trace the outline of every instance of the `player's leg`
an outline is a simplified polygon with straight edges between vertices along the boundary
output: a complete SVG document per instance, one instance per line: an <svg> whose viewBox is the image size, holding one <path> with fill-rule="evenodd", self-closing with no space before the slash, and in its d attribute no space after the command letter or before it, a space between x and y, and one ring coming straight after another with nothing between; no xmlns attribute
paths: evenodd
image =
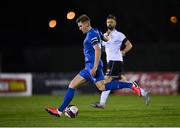
<svg viewBox="0 0 180 128"><path fill-rule="evenodd" d="M109 95L111 91L112 90L108 90L106 91L102 91L100 97L100 101L98 102L96 102L90 105L93 107L100 108L104 108ZM106 68L105 83L110 82L111 82L113 78L111 77L111 73L112 73L114 68L114 64L113 61L111 61L107 63Z"/></svg>
<svg viewBox="0 0 180 128"><path fill-rule="evenodd" d="M110 61L107 66L105 79L105 83L111 82L113 80L127 81L125 76L122 74L123 70L123 62L121 61ZM104 91L101 93L99 105L98 103L96 103L97 105L95 106L99 107L103 106L104 107L108 98L109 94L110 94L110 90L106 91Z"/></svg>
<svg viewBox="0 0 180 128"><path fill-rule="evenodd" d="M147 105L149 105L150 99L150 90L147 90L143 89L145 88L139 87L141 94L144 98L146 106ZM120 81L127 81L126 77L122 74L121 77Z"/></svg>
<svg viewBox="0 0 180 128"><path fill-rule="evenodd" d="M106 102L111 91L112 90L108 90L106 91L102 91L100 98L100 103L99 101L100 105L105 106ZM105 76L105 83L111 82L113 78L110 76Z"/></svg>
<svg viewBox="0 0 180 128"><path fill-rule="evenodd" d="M97 102L95 106L99 108L104 108L106 104L108 97L111 91L112 90L108 90L106 91L102 91L100 98L100 102L98 104ZM109 76L105 76L105 83L111 82L113 79L113 77ZM126 77L124 75L120 75L119 77L119 81L125 81L123 82L127 81Z"/></svg>
<svg viewBox="0 0 180 128"><path fill-rule="evenodd" d="M78 74L79 75L76 75L72 81L71 81L64 97L64 99L62 103L58 109L54 108L46 108L46 111L51 114L55 116L58 116L59 117L62 113L64 110L69 104L73 98L75 93L75 88L76 88L83 83L87 81L82 77L82 76Z"/></svg>
<svg viewBox="0 0 180 128"><path fill-rule="evenodd" d="M102 91L100 97L100 101L98 102L92 103L91 106L97 108L104 108L109 95L111 91L112 90L108 90L106 91ZM105 76L105 83L112 81L112 77L108 76Z"/></svg>
<svg viewBox="0 0 180 128"><path fill-rule="evenodd" d="M106 90L113 90L125 88L129 88L139 96L144 96L146 104L148 104L150 100L149 95L149 91L145 91L141 88L139 86L137 82L135 81L127 81L126 77L122 74L124 73L119 73L120 75L121 81L114 81L110 82L106 81L107 82L103 81L97 81L96 83L96 87L97 85L98 89L102 91L103 89ZM105 101L105 103L107 99L109 94L103 93L103 92L107 92L105 91L104 90L101 95L102 98L100 99L104 99L103 98L104 95L105 99L104 97L105 100L103 102L103 100L102 101L102 105L99 103L95 103L93 106L95 107L104 108L104 102ZM117 74L116 72L115 74Z"/></svg>
<svg viewBox="0 0 180 128"><path fill-rule="evenodd" d="M95 83L97 87L100 91L115 90L116 90L124 88L128 88L133 90L138 96L142 96L141 93L138 83L136 81L132 81L128 82L130 81L125 82L119 81L113 81L106 83L105 84L105 80L102 80L98 81Z"/></svg>
<svg viewBox="0 0 180 128"><path fill-rule="evenodd" d="M141 96L140 89L139 90L136 82L127 82L117 81L113 81L105 83L104 79L102 82L101 76L103 76L103 72L102 67L98 67L96 74L97 74L96 77L97 77L96 80L96 84L97 88L101 91L114 90L125 88L129 88L133 90L140 96ZM112 69L116 69L113 67L117 67L118 69L120 63L118 62L120 61L110 61L110 62ZM110 70L111 72L110 72L110 76L114 76L115 73L115 76L118 72L119 74L119 70L117 73L116 70ZM113 75L112 71L114 71L114 73Z"/></svg>
<svg viewBox="0 0 180 128"><path fill-rule="evenodd" d="M135 82L134 81L130 82L115 81L110 82L106 83L104 82L106 81L100 81L96 82L96 84L97 88L101 91L114 90L125 88L130 88L131 90L133 86L138 87L138 84Z"/></svg>
<svg viewBox="0 0 180 128"><path fill-rule="evenodd" d="M149 105L150 99L150 91L148 90L146 90L141 87L139 87L141 94L144 98L146 106L147 105ZM126 77L125 77L122 73L120 81L127 81Z"/></svg>
<svg viewBox="0 0 180 128"><path fill-rule="evenodd" d="M63 112L64 110L69 104L73 98L74 96L75 90L77 87L87 81L83 78L83 77L78 74L79 75L76 75L72 81L70 83L67 91L64 97L64 99L61 105L58 109L60 112Z"/></svg>
<svg viewBox="0 0 180 128"><path fill-rule="evenodd" d="M102 67L98 67L96 74L96 81L95 83L98 89L101 91L113 90L125 88L129 88L134 89L135 87L139 87L138 86L136 82L128 82L114 81L106 83L105 84L104 76L103 72ZM138 93L137 91L136 93ZM141 95L140 93L139 95Z"/></svg>
<svg viewBox="0 0 180 128"><path fill-rule="evenodd" d="M114 81L106 83L102 81L98 81L96 84L97 88L101 91L114 90L116 90L126 88L132 89L138 96L142 96L138 83L136 81L126 82L118 81Z"/></svg>

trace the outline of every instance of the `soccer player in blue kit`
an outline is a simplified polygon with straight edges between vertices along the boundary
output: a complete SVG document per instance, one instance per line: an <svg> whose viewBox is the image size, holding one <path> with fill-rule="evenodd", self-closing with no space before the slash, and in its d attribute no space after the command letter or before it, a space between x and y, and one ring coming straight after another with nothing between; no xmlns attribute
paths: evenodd
<svg viewBox="0 0 180 128"><path fill-rule="evenodd" d="M105 82L103 71L103 64L101 60L101 51L100 44L102 40L102 39L106 40L99 32L98 30L91 27L90 18L86 15L84 14L77 18L76 22L79 28L86 36L83 43L83 49L85 60L85 66L73 79L70 83L69 85L63 101L59 108L46 108L45 110L52 115L59 117L61 116L65 109L70 103L72 100L75 93L76 88L87 81L94 83L96 86L100 91L113 90L125 88L129 88L133 90L137 95L141 96L141 92L137 82L134 81L130 82L126 82L114 81L106 83Z"/></svg>

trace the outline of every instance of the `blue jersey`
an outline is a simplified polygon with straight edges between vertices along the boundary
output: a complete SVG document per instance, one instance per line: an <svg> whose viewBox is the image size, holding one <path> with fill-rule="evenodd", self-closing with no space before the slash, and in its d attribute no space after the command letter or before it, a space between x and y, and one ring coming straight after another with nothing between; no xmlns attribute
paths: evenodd
<svg viewBox="0 0 180 128"><path fill-rule="evenodd" d="M96 29L92 28L87 32L86 38L85 38L83 43L84 47L84 51L83 49L85 58L85 63L89 63L94 64L95 55L95 51L93 47L93 46L98 45L100 45L101 41L102 43L101 36L103 36L99 33L101 32ZM100 58L99 66L103 66L103 64Z"/></svg>
<svg viewBox="0 0 180 128"><path fill-rule="evenodd" d="M95 50L94 50L93 46L98 45L100 45L101 41L101 37L100 33L97 29L91 28L87 33L86 37L83 43L84 47L83 52L84 52L85 60L85 68L82 70L81 70L79 74L85 79L88 81L95 83L99 81L104 80L103 68L103 64L100 58L99 64L97 69L96 74L95 76L92 76L90 72L94 65L95 54Z"/></svg>

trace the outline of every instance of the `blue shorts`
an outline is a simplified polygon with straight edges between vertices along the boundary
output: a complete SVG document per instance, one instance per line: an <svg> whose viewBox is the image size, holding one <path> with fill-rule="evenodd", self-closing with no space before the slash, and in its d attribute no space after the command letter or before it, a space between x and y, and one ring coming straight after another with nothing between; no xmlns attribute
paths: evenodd
<svg viewBox="0 0 180 128"><path fill-rule="evenodd" d="M90 82L95 83L99 81L104 80L103 66L102 68L102 66L98 66L98 68L96 72L96 75L94 76L91 75L90 72L93 66L91 63L86 63L85 66L86 67L82 70L81 70L79 74L85 79Z"/></svg>

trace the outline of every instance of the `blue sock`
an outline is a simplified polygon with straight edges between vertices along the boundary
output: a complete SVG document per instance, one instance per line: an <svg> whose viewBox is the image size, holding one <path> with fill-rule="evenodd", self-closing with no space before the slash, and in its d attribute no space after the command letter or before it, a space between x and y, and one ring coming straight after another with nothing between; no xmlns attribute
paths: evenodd
<svg viewBox="0 0 180 128"><path fill-rule="evenodd" d="M125 88L131 88L132 87L132 83L128 82L127 82L114 81L110 82L109 82L105 84L105 89L108 90L113 90Z"/></svg>
<svg viewBox="0 0 180 128"><path fill-rule="evenodd" d="M62 104L58 109L59 111L63 112L64 110L69 104L73 98L75 91L75 89L73 88L68 88L68 89L64 97L64 100Z"/></svg>

